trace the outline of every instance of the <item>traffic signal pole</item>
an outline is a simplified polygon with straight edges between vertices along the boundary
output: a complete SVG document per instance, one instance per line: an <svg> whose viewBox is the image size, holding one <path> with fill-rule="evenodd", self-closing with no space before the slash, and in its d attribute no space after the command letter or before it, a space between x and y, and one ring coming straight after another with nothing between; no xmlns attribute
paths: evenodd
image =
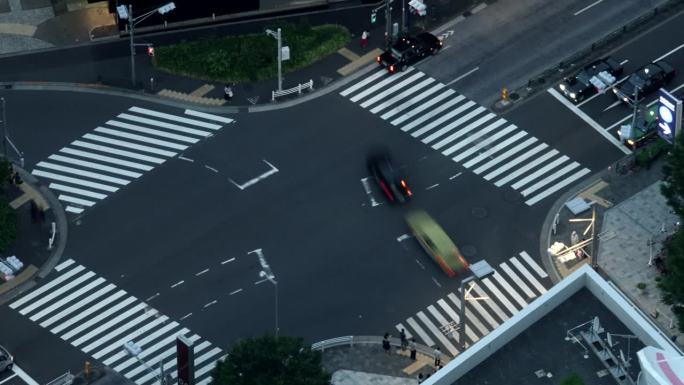
<svg viewBox="0 0 684 385"><path fill-rule="evenodd" d="M386 0L385 5L386 30L386 49L389 49L391 45L391 7L390 5L392 0Z"/></svg>

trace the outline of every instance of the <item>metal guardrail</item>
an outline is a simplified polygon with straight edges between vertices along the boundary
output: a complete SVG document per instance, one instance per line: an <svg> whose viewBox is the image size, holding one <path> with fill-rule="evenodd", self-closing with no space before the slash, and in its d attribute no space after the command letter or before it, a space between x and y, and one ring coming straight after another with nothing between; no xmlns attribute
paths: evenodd
<svg viewBox="0 0 684 385"><path fill-rule="evenodd" d="M323 351L327 348L338 346L346 345L353 346L354 342L354 336L346 336L342 337L339 337L326 340L315 343L311 345L311 350L319 350Z"/></svg>
<svg viewBox="0 0 684 385"><path fill-rule="evenodd" d="M310 89L308 90L313 90L313 81L312 79L308 80L310 81L303 84L298 84L298 86L289 89L283 90L272 91L272 101L275 101L276 98L279 97L295 93L301 94L303 90Z"/></svg>
<svg viewBox="0 0 684 385"><path fill-rule="evenodd" d="M75 377L75 376L70 373L70 371L69 371L64 374L52 380L45 385L70 385Z"/></svg>

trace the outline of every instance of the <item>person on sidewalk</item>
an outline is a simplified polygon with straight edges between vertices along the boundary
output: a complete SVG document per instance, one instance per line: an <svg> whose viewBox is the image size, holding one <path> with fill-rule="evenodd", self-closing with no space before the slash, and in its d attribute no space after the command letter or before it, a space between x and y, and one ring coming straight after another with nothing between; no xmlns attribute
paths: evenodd
<svg viewBox="0 0 684 385"><path fill-rule="evenodd" d="M410 357L412 360L416 360L417 347L416 346L415 338L412 338L410 345Z"/></svg>
<svg viewBox="0 0 684 385"><path fill-rule="evenodd" d="M435 358L434 365L435 367L439 367L441 364L441 356L442 354L439 347L436 347L434 351L434 360Z"/></svg>
<svg viewBox="0 0 684 385"><path fill-rule="evenodd" d="M226 84L224 88L224 99L227 101L231 101L233 97L233 93L232 89L230 85Z"/></svg>
<svg viewBox="0 0 684 385"><path fill-rule="evenodd" d="M361 35L360 44L362 48L365 48L368 44L369 33L368 32L364 30Z"/></svg>
<svg viewBox="0 0 684 385"><path fill-rule="evenodd" d="M390 337L389 333L385 333L382 343L383 348L385 352L385 353L389 354L390 352Z"/></svg>
<svg viewBox="0 0 684 385"><path fill-rule="evenodd" d="M400 334L401 348L402 351L405 351L408 345L408 342L406 336L405 331L402 327Z"/></svg>
<svg viewBox="0 0 684 385"><path fill-rule="evenodd" d="M419 384L423 382L424 381L424 377L422 373L422 372L418 374L417 379Z"/></svg>

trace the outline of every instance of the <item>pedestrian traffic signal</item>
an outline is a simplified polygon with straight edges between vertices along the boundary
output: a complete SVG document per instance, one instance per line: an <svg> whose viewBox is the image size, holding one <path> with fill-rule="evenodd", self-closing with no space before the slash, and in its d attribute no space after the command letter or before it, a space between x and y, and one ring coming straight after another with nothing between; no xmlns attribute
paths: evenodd
<svg viewBox="0 0 684 385"><path fill-rule="evenodd" d="M376 12L372 12L371 15L371 23L375 23L377 20L377 14Z"/></svg>
<svg viewBox="0 0 684 385"><path fill-rule="evenodd" d="M147 49L148 56L152 57L155 56L154 47L152 46L148 46Z"/></svg>

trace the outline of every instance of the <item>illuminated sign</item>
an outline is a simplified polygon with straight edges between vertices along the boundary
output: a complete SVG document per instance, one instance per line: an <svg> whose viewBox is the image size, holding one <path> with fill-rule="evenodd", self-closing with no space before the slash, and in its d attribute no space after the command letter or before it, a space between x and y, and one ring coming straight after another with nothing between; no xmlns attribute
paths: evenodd
<svg viewBox="0 0 684 385"><path fill-rule="evenodd" d="M681 129L682 117L682 101L671 94L666 90L661 88L660 91L658 113L658 132L659 136L669 143L674 144L675 137L678 135Z"/></svg>

